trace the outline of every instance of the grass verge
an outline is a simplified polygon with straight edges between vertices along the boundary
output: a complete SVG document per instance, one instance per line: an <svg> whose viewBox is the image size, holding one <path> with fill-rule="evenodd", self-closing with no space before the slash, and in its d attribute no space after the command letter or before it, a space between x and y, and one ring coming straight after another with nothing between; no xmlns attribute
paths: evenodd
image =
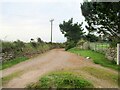
<svg viewBox="0 0 120 90"><path fill-rule="evenodd" d="M112 82L116 84L118 84L118 74L115 74L111 72L107 71L103 69L92 67L84 67L80 70L84 71L97 78L100 79L106 80Z"/></svg>
<svg viewBox="0 0 120 90"><path fill-rule="evenodd" d="M14 59L13 59L2 64L1 68L0 69L0 70L5 69L19 63L23 61L28 60L28 58L26 57L18 57Z"/></svg>
<svg viewBox="0 0 120 90"><path fill-rule="evenodd" d="M22 76L20 75L24 72L20 71L18 71L16 72L2 78L2 85L4 86L6 84L15 77Z"/></svg>
<svg viewBox="0 0 120 90"><path fill-rule="evenodd" d="M80 50L76 48L71 48L73 49L69 49L68 51L73 53L78 54L85 57L90 57L93 61L95 64L99 64L105 67L108 67L113 69L118 70L118 66L114 63L113 63L106 58L105 59L105 55L91 50Z"/></svg>
<svg viewBox="0 0 120 90"><path fill-rule="evenodd" d="M31 89L40 88L93 88L93 86L90 82L79 76L75 75L70 72L62 72L58 71L60 72L54 72L44 76L38 81L40 82L36 82L38 83L28 85L27 88Z"/></svg>

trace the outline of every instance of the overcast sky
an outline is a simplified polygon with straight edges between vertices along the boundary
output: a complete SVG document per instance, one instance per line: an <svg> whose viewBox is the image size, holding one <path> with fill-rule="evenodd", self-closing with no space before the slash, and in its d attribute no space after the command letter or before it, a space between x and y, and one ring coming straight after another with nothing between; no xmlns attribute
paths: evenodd
<svg viewBox="0 0 120 90"><path fill-rule="evenodd" d="M74 22L78 22L80 23L84 21L84 17L82 15L80 7L80 3L84 2L81 0L1 0L0 3L0 39L10 41L14 41L18 39L27 42L29 42L31 38L37 39L35 38L39 37L43 40L49 42L50 40L50 22L49 20L53 18L54 19L53 26L53 41L56 42L62 42L66 41L66 40L60 31L59 24L63 22L63 20L68 20L72 17Z"/></svg>

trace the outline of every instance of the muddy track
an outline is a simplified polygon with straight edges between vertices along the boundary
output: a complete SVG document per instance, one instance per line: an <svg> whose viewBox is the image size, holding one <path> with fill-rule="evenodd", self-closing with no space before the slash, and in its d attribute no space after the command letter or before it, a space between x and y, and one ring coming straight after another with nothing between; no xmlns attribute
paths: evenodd
<svg viewBox="0 0 120 90"><path fill-rule="evenodd" d="M52 71L60 70L68 68L75 68L87 66L89 66L87 65L96 67L100 68L104 68L95 64L90 61L89 61L84 58L74 54L64 51L64 49L56 49L52 50L48 52L38 56L29 60L25 61L13 66L13 67L6 69L2 71L2 77L8 76L12 74L13 73L17 72L21 72L23 73L19 76L15 77L6 84L2 86L6 88L22 88L26 87L26 85L30 84L30 83L38 81L40 77L41 76ZM110 69L105 68L104 69L106 70L114 73L118 73L115 71ZM107 83L108 87L107 85L108 88L109 86L114 87L111 83ZM102 87L107 87L106 86L104 83ZM97 80L95 80L99 82L101 81Z"/></svg>

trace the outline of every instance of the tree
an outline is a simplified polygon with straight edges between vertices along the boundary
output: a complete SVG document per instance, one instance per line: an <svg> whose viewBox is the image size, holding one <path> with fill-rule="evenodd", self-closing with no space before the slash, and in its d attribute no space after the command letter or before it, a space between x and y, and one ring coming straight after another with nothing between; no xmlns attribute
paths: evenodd
<svg viewBox="0 0 120 90"><path fill-rule="evenodd" d="M91 32L97 32L99 34L105 34L103 35L108 37L106 38L108 38L115 42L116 41L117 43L120 39L120 2L83 2L85 3L81 4L81 7L82 13L85 18L85 21L89 24L85 27Z"/></svg>
<svg viewBox="0 0 120 90"><path fill-rule="evenodd" d="M98 37L93 34L88 33L85 37L86 40L92 42L97 42L99 40Z"/></svg>
<svg viewBox="0 0 120 90"><path fill-rule="evenodd" d="M68 49L74 47L76 45L80 38L82 38L84 33L82 27L81 28L82 24L81 22L81 24L75 23L73 25L73 18L71 18L71 19L66 22L67 21L63 21L63 23L59 25L60 29L62 33L63 35L64 33L64 35L67 39L66 47L67 46L70 47L66 49ZM69 45L70 45L71 46L69 46Z"/></svg>

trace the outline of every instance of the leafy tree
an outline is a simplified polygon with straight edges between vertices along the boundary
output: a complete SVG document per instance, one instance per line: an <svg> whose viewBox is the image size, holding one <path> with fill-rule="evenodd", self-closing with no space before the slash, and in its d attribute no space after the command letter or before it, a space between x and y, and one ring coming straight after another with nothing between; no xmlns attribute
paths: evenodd
<svg viewBox="0 0 120 90"><path fill-rule="evenodd" d="M81 4L81 8L83 16L84 16L86 21L87 21L88 25L85 27L91 32L96 32L100 34L104 34L108 38L115 42L116 41L117 43L120 39L120 2L83 2L85 3Z"/></svg>
<svg viewBox="0 0 120 90"><path fill-rule="evenodd" d="M60 29L62 33L62 35L63 33L66 38L67 38L67 42L66 45L68 48L67 49L74 47L76 45L80 38L82 38L84 33L82 27L81 28L82 24L81 22L81 24L75 23L73 25L73 18L70 19L70 20L66 22L67 21L63 21L63 23L59 25ZM69 47L69 45L70 45L70 46Z"/></svg>
<svg viewBox="0 0 120 90"><path fill-rule="evenodd" d="M98 37L93 34L88 33L85 37L86 40L92 42L97 42L99 40Z"/></svg>

